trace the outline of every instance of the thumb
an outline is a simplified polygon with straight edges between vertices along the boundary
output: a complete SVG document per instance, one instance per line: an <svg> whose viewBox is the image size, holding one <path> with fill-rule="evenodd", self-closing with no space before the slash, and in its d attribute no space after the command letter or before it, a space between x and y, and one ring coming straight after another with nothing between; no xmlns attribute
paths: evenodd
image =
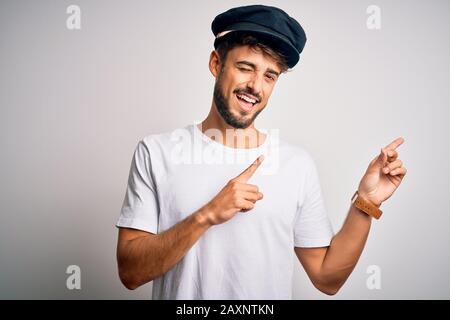
<svg viewBox="0 0 450 320"><path fill-rule="evenodd" d="M377 167L382 168L383 168L385 164L387 161L387 154L382 148L379 155L377 160L376 163Z"/></svg>

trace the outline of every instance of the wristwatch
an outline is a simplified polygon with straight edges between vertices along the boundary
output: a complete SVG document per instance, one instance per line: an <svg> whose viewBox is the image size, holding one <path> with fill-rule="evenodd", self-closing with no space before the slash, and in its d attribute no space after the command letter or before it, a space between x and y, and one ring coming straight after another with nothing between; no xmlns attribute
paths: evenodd
<svg viewBox="0 0 450 320"><path fill-rule="evenodd" d="M351 203L355 205L355 207L378 220L381 216L382 215L382 211L376 206L370 202L359 195L358 191L357 190L351 199Z"/></svg>

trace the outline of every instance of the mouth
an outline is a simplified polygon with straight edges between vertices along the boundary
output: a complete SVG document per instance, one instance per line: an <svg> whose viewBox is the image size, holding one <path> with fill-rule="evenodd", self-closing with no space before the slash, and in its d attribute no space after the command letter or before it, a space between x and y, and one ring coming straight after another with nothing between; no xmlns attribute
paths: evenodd
<svg viewBox="0 0 450 320"><path fill-rule="evenodd" d="M258 102L259 101L255 98L246 94L236 94L236 97L240 106L243 110L247 112L251 111Z"/></svg>

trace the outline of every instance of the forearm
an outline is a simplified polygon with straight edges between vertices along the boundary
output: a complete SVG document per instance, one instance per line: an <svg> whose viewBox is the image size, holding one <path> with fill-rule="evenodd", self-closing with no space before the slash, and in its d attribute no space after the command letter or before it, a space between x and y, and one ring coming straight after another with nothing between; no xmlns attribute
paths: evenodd
<svg viewBox="0 0 450 320"><path fill-rule="evenodd" d="M184 257L187 252L209 227L231 220L238 212L252 210L256 202L264 197L258 190L257 186L246 183L261 163L264 156L260 156L246 169L238 176L230 180L215 197L196 212L171 228L159 234L150 234L144 233L128 240L121 238L119 231L118 252L119 275L122 281L127 288L133 289L160 276L168 271Z"/></svg>
<svg viewBox="0 0 450 320"><path fill-rule="evenodd" d="M121 270L121 277L128 288L133 289L154 279L162 275L168 271L183 258L188 251L210 226L205 216L207 208L202 208L197 211L169 229L159 234L147 236L143 236L126 242L121 249L121 253L119 261L119 270Z"/></svg>
<svg viewBox="0 0 450 320"><path fill-rule="evenodd" d="M340 231L333 238L324 258L321 269L321 278L330 286L337 289L341 287L353 270L364 248L369 232L372 218L368 215L358 209L353 205L351 205L346 219Z"/></svg>

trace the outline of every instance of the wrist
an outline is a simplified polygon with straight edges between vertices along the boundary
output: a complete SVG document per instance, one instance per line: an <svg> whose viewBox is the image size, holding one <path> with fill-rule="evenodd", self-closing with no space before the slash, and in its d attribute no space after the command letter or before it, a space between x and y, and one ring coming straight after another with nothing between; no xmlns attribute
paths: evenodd
<svg viewBox="0 0 450 320"><path fill-rule="evenodd" d="M379 209L380 203L379 204L369 200L369 198L363 193L361 194L358 189L354 194L351 199L351 202L353 206L370 216L374 217L374 218L378 219L382 216L382 211Z"/></svg>
<svg viewBox="0 0 450 320"><path fill-rule="evenodd" d="M374 206L376 206L378 208L381 206L382 202L378 202L371 200L369 196L365 193L358 190L357 192L360 197Z"/></svg>
<svg viewBox="0 0 450 320"><path fill-rule="evenodd" d="M212 226L213 224L210 219L211 211L208 205L207 205L199 209L195 214L195 219L197 223L201 226L205 228L208 228Z"/></svg>

